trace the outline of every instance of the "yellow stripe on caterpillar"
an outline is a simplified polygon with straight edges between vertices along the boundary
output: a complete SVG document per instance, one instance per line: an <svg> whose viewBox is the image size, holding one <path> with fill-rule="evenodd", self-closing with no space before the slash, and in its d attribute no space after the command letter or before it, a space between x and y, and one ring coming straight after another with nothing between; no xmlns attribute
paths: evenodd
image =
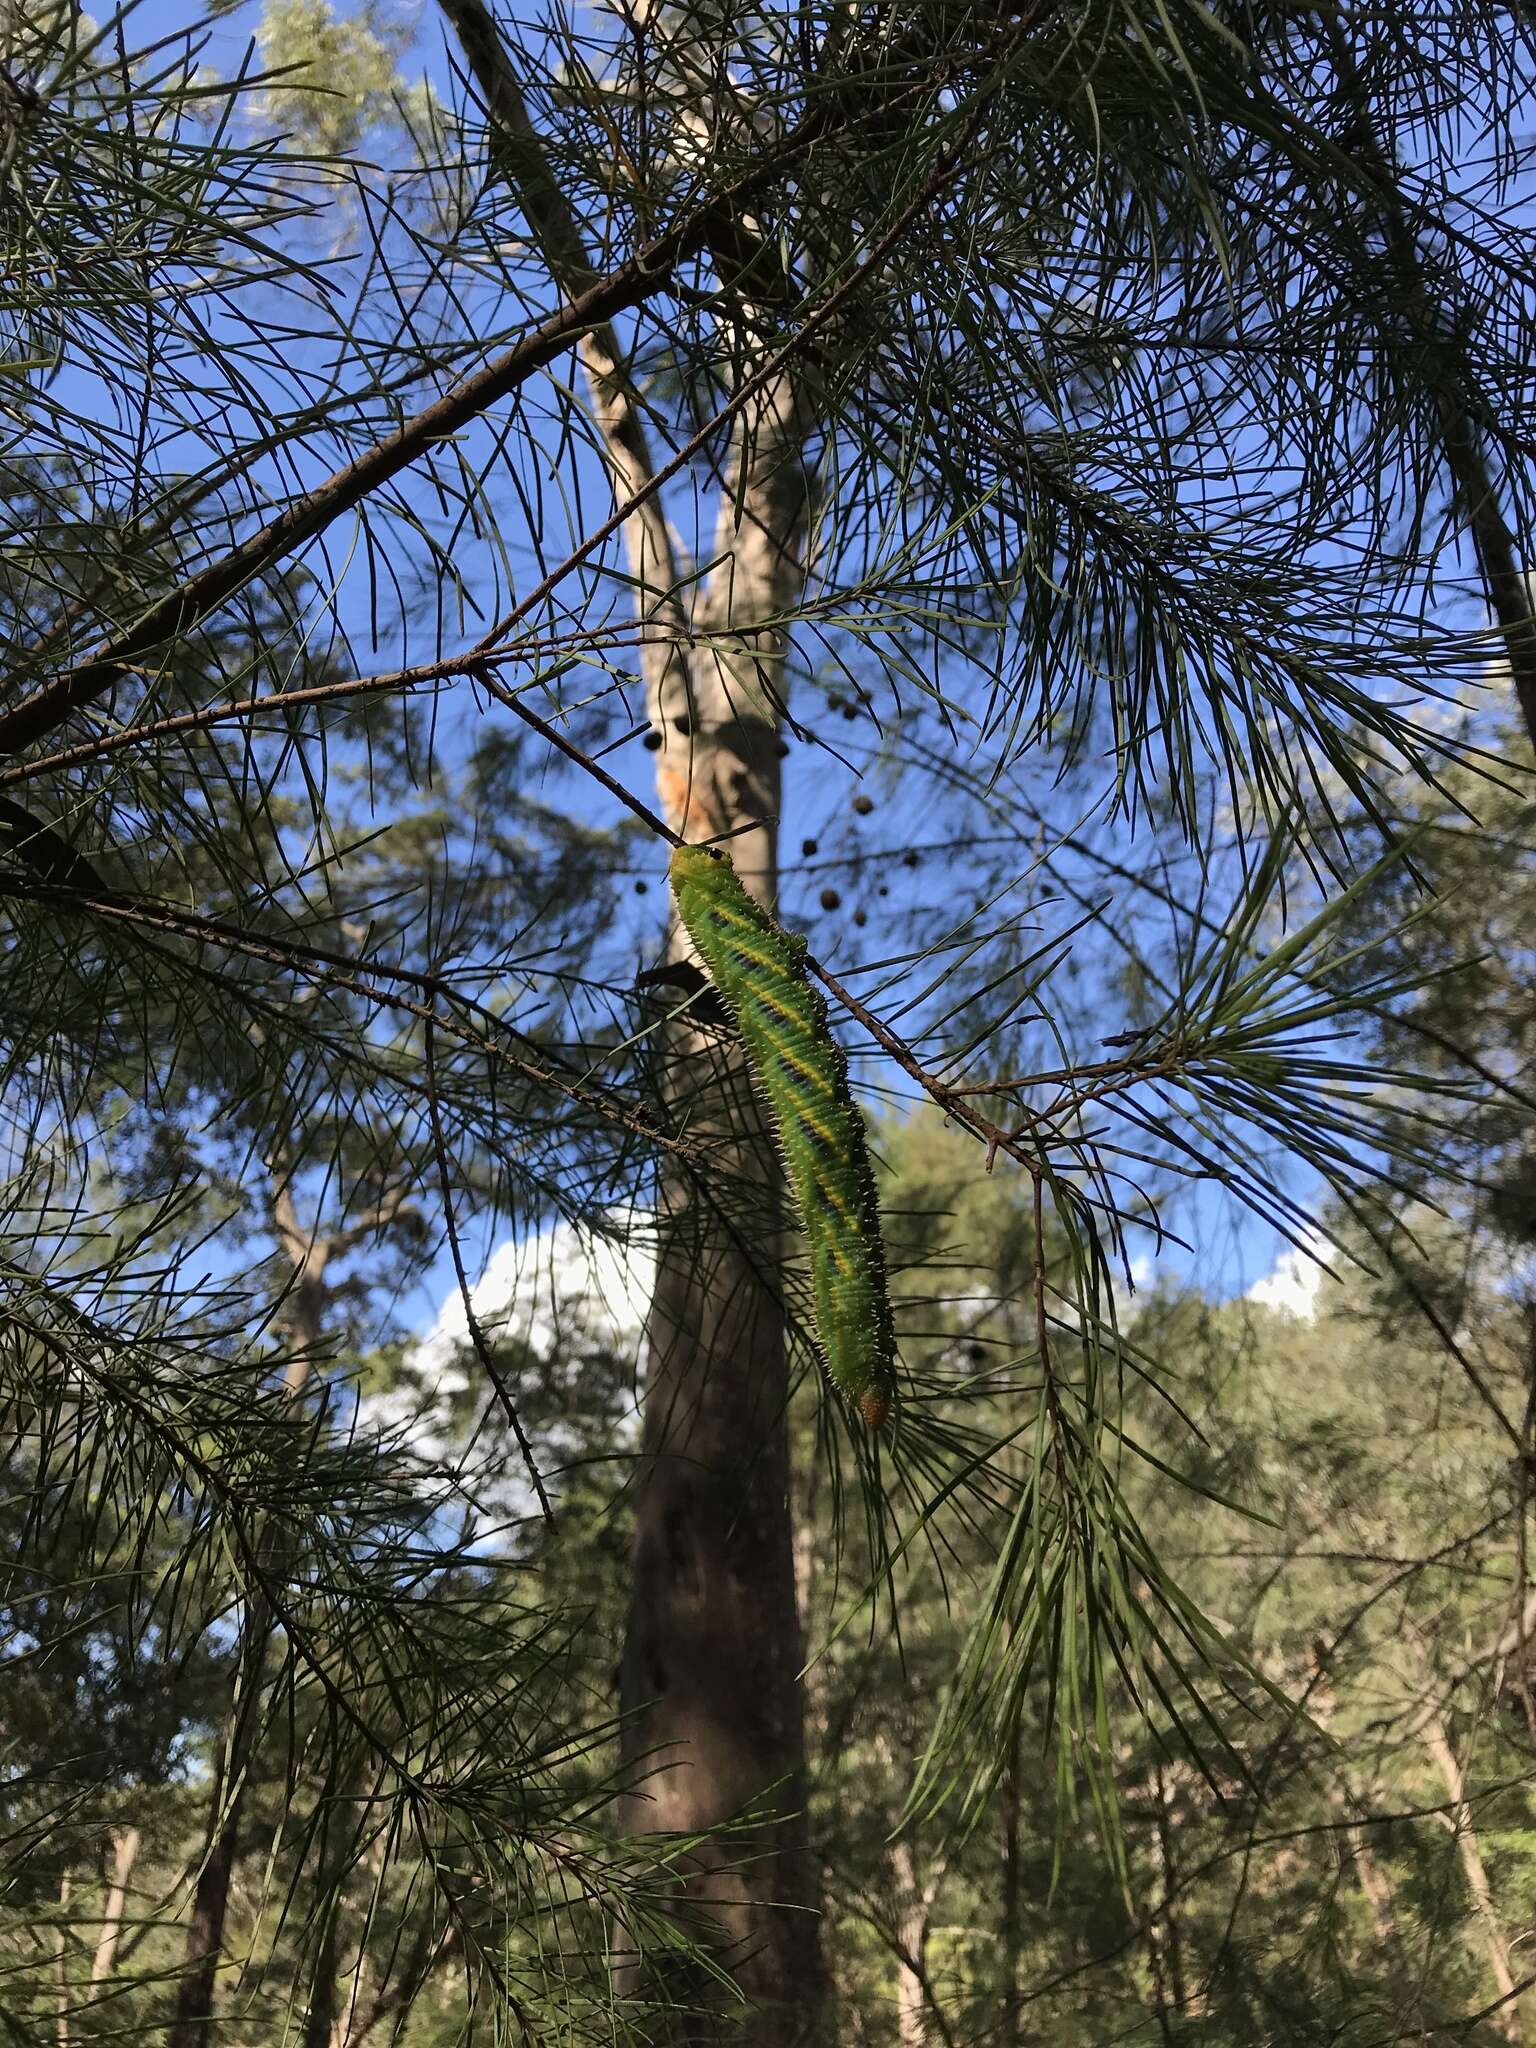
<svg viewBox="0 0 1536 2048"><path fill-rule="evenodd" d="M678 914L720 995L733 1014L756 1086L765 1098L809 1255L817 1343L830 1379L871 1429L884 1426L894 1394L894 1342L875 1183L862 1118L848 1086L846 1057L831 1030L824 1002L805 969L805 941L784 931L744 888L726 854L700 846L678 846L669 868Z"/></svg>

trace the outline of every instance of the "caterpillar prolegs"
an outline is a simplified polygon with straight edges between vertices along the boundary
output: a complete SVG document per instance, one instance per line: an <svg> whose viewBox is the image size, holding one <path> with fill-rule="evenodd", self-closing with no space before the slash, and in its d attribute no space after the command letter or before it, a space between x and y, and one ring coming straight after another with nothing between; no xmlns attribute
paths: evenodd
<svg viewBox="0 0 1536 2048"><path fill-rule="evenodd" d="M809 1249L817 1344L830 1379L873 1429L885 1423L894 1390L894 1341L875 1186L861 1114L851 1098L845 1056L830 1027L824 1002L806 972L804 939L785 932L746 891L725 853L686 844L673 850L670 871L674 897L684 926L738 1028L755 1082L768 1105L794 1206Z"/></svg>

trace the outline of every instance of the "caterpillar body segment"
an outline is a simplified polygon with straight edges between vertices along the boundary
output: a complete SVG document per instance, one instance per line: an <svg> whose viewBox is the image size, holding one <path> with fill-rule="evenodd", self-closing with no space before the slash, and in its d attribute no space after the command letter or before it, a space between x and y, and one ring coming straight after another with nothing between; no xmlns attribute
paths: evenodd
<svg viewBox="0 0 1536 2048"><path fill-rule="evenodd" d="M785 932L744 889L727 855L700 846L678 846L669 869L678 912L720 996L735 1020L757 1087L768 1105L796 1214L809 1249L817 1344L829 1377L871 1428L879 1429L888 1417L894 1389L894 1342L875 1185L861 1115L850 1094L845 1054L831 1031L824 1002L805 969L805 938Z"/></svg>

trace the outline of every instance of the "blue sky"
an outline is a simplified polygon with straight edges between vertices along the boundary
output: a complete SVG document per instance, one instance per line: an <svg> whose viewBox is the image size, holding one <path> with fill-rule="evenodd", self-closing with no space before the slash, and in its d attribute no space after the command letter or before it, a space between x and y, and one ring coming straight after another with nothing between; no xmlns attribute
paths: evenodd
<svg viewBox="0 0 1536 2048"><path fill-rule="evenodd" d="M944 853L920 851L917 867L903 865L903 854L954 840L964 816L984 825L984 805L935 803L932 814L914 818L911 781L897 800L879 734L861 722L839 726L828 718L816 722L842 759L797 748L789 768L782 838L787 857L783 901L787 919L811 927L818 952L843 973L883 950L871 942L886 923L921 912L963 918L971 908L966 891L975 884ZM1241 1291L1273 1264L1281 1243L1275 1233L1207 1184L1176 1203L1170 1217L1195 1243L1193 1258L1170 1249L1164 1270L1187 1271L1212 1293ZM343 570L341 609L359 653L386 667L406 652L407 636L388 621L376 637L368 625L365 583L345 533L329 536L328 554ZM656 848L629 879L647 887L629 898L632 917L615 942L639 963L654 948L665 892L662 849ZM406 70L417 63L445 98L453 88L434 9L425 4L397 9L397 18L421 24ZM241 66L259 10L246 4L233 10L211 32L203 60L228 75ZM132 17L132 31L140 41L179 32L195 14L166 0L144 0ZM594 823L612 823L618 810L601 791L554 771L550 785ZM644 795L649 793L650 761L636 740L609 757L606 765ZM1040 807L1049 829L1064 830L1077 823L1074 792L1045 789ZM467 583L479 588L501 580L490 551L469 544L462 563ZM1044 932L1067 929L1077 911L1061 896L1030 905ZM866 1073L898 1102L912 1100L910 1086L884 1065ZM583 488L589 507L600 504L606 484L594 459L585 458ZM827 886L835 886L844 900L835 916L821 913L816 900ZM423 1308L447 1284L444 1260L421 1292ZM874 809L862 820L849 809L855 789L873 797ZM1107 1033L1121 1021L1113 999L1100 996ZM1083 888L1102 889L1089 870L1071 868ZM419 620L408 635L412 659L422 652ZM451 721L443 729L444 751L451 757L456 744ZM1072 1001L1091 1010L1096 999L1091 986ZM1104 964L1097 953L1083 968L1089 977ZM802 857L797 849L814 840L816 855ZM537 537L558 548L559 532ZM870 920L861 928L852 921L859 911ZM470 449L489 445L484 430Z"/></svg>

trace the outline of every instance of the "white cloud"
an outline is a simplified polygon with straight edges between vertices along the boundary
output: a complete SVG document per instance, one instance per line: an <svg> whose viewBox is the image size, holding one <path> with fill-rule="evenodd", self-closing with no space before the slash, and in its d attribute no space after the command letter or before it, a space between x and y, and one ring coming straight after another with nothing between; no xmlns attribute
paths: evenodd
<svg viewBox="0 0 1536 2048"><path fill-rule="evenodd" d="M654 1282L654 1251L634 1230L635 1218L625 1212L611 1217L612 1238L562 1223L529 1239L506 1241L496 1248L471 1292L475 1314L488 1337L519 1338L541 1356L551 1356L574 1323L584 1336L619 1344L639 1340ZM450 1376L468 1340L468 1324L461 1292L455 1287L444 1300L433 1325L412 1354L411 1365L424 1378Z"/></svg>
<svg viewBox="0 0 1536 2048"><path fill-rule="evenodd" d="M505 1241L494 1250L470 1292L476 1317L489 1340L519 1339L543 1359L575 1358L594 1342L639 1355L654 1278L655 1254L638 1215L616 1211L609 1219L611 1236L563 1223L524 1239ZM399 1381L391 1391L366 1397L362 1410L377 1427L400 1430L420 1455L457 1470L465 1506L473 1499L472 1519L496 1545L495 1527L520 1520L533 1510L533 1497L518 1465L487 1440L483 1450L462 1440L463 1395L473 1390L484 1399L483 1373L468 1344L468 1325L462 1294L455 1286L447 1293L429 1330L408 1352ZM541 1462L559 1463L559 1431L540 1450Z"/></svg>
<svg viewBox="0 0 1536 2048"><path fill-rule="evenodd" d="M1309 1230L1305 1235L1302 1247L1290 1247L1280 1255L1271 1271L1248 1289L1245 1298L1264 1306L1287 1312L1304 1321L1314 1321L1319 1290L1325 1275L1323 1263L1328 1253L1328 1243L1320 1231Z"/></svg>

